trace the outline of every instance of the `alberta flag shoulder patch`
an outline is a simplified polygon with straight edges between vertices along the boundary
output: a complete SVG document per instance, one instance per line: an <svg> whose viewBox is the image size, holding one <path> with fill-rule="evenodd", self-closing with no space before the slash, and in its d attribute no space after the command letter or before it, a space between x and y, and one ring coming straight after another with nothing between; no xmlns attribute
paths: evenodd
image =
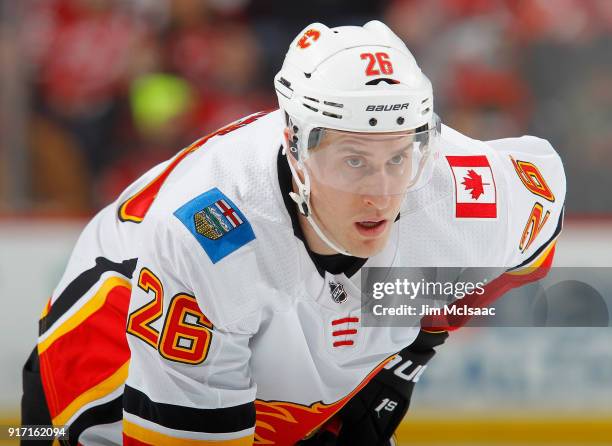
<svg viewBox="0 0 612 446"><path fill-rule="evenodd" d="M227 197L216 187L191 200L173 213L190 231L205 251L214 264L254 239L255 235L250 224L244 215L231 200Z"/></svg>

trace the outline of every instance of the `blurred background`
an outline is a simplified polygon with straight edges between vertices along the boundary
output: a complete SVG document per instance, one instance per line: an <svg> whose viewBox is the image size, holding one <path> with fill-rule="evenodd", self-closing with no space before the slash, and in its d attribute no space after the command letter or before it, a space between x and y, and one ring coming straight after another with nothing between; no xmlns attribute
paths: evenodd
<svg viewBox="0 0 612 446"><path fill-rule="evenodd" d="M434 85L436 108L444 123L481 140L532 134L548 139L562 156L568 180L566 229L559 242L557 265L612 267L612 0L312 0L301 2L265 0L0 0L0 294L3 304L0 345L0 425L18 421L21 365L35 342L37 316L63 270L72 246L88 217L113 200L119 192L151 166L167 158L192 141L230 121L259 110L277 107L272 81L291 39L306 25L317 20L330 26L361 24L376 17L386 22L407 44ZM612 444L612 334L609 329L468 329L453 336L419 384L408 419L399 431L402 443L485 443Z"/></svg>

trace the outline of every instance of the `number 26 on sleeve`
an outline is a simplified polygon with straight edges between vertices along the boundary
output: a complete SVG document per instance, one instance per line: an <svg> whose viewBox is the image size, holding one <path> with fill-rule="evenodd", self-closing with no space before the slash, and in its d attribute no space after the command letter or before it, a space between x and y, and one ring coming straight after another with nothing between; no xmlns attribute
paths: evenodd
<svg viewBox="0 0 612 446"><path fill-rule="evenodd" d="M206 358L211 344L213 325L201 312L195 297L184 293L180 293L174 296L170 302L161 332L152 327L152 324L162 316L163 310L164 289L160 280L149 268L142 268L139 275L138 286L144 291L152 295L153 299L135 310L128 316L127 333L137 337L159 351L160 355L169 360L190 364L201 364Z"/></svg>

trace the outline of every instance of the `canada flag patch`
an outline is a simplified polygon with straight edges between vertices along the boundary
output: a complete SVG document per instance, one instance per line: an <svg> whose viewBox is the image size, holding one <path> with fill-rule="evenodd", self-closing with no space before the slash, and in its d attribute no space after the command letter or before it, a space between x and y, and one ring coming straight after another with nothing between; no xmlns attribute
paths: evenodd
<svg viewBox="0 0 612 446"><path fill-rule="evenodd" d="M493 219L497 218L496 188L493 173L487 158L485 155L475 155L471 156L446 156L453 175L455 188L455 218L480 218Z"/></svg>

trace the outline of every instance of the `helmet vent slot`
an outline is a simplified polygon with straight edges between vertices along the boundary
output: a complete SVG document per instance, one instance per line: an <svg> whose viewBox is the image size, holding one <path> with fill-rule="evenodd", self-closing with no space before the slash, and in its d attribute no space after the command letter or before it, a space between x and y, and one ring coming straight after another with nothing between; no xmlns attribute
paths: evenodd
<svg viewBox="0 0 612 446"><path fill-rule="evenodd" d="M275 89L277 93L281 94L283 96L288 99L292 99L291 98L278 89Z"/></svg>
<svg viewBox="0 0 612 446"><path fill-rule="evenodd" d="M307 104L303 103L302 105L307 108L315 112L318 112L318 109Z"/></svg>
<svg viewBox="0 0 612 446"><path fill-rule="evenodd" d="M424 115L425 115L430 112L431 108L429 107L425 108L424 110L422 110L421 114Z"/></svg>
<svg viewBox="0 0 612 446"><path fill-rule="evenodd" d="M340 119L342 119L342 116L337 114L332 113L325 111L323 111L322 114L329 117Z"/></svg>
<svg viewBox="0 0 612 446"><path fill-rule="evenodd" d="M344 104L337 103L328 101L323 101L324 104L327 105L339 108L343 108L344 106Z"/></svg>
<svg viewBox="0 0 612 446"><path fill-rule="evenodd" d="M280 83L289 89L291 89L291 83L289 81L282 77L280 77L279 80Z"/></svg>
<svg viewBox="0 0 612 446"><path fill-rule="evenodd" d="M374 79L367 82L365 85L378 85L379 83L384 82L391 85L401 83L397 80L388 78L377 78L379 79Z"/></svg>
<svg viewBox="0 0 612 446"><path fill-rule="evenodd" d="M311 97L304 96L304 99L318 103L320 102L319 100Z"/></svg>

